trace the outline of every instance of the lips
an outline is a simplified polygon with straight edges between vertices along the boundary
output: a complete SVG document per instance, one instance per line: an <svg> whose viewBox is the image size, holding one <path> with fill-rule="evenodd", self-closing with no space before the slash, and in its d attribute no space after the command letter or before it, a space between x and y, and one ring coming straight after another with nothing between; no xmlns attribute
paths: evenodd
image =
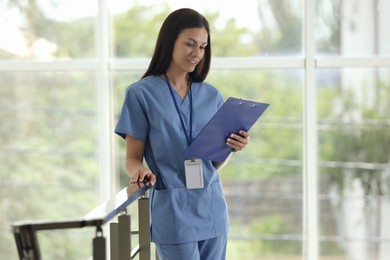
<svg viewBox="0 0 390 260"><path fill-rule="evenodd" d="M188 59L187 61L192 64L195 65L200 61L196 60Z"/></svg>

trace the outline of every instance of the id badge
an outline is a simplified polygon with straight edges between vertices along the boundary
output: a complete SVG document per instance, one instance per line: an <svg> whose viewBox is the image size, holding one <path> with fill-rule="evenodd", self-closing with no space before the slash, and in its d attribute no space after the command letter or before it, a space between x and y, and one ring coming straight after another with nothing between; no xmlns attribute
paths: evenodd
<svg viewBox="0 0 390 260"><path fill-rule="evenodd" d="M186 188L189 189L200 189L204 187L203 176L202 161L199 159L193 159L184 161L185 173Z"/></svg>

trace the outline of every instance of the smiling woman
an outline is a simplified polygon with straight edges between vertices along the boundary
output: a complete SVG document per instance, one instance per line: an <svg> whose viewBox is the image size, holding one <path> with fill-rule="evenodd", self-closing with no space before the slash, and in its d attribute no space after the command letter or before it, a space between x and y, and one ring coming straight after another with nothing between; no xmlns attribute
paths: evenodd
<svg viewBox="0 0 390 260"><path fill-rule="evenodd" d="M210 31L208 22L205 17L193 9L185 8L173 11L165 20L158 35L155 51L148 69L142 78L128 87L122 109L115 132L126 140L126 170L131 182L150 180L155 187L151 188L151 236L156 245L160 259L164 260L175 259L185 259L194 260L203 259L224 260L226 256L227 233L229 228L227 207L218 172L229 160L222 162L216 162L202 158L188 158L183 155L184 151L193 141L193 133L198 133L223 103L223 96L214 86L204 81L209 71L211 58ZM248 143L248 134L244 131L231 134L226 143L226 147L240 152ZM143 165L144 157L148 168ZM170 147L169 152L162 148Z"/></svg>

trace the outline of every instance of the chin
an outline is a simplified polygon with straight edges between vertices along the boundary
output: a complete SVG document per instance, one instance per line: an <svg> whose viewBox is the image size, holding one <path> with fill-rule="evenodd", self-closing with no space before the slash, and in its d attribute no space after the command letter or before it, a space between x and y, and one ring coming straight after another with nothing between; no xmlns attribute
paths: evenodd
<svg viewBox="0 0 390 260"><path fill-rule="evenodd" d="M197 66L192 66L186 70L188 71L186 72L190 73L194 71L196 67Z"/></svg>

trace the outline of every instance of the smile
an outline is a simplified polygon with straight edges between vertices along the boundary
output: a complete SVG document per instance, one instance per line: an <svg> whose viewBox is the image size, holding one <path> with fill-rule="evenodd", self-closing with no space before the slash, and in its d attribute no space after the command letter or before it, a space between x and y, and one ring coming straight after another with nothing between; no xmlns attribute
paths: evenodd
<svg viewBox="0 0 390 260"><path fill-rule="evenodd" d="M196 60L186 60L190 63L192 64L196 64L199 62Z"/></svg>

